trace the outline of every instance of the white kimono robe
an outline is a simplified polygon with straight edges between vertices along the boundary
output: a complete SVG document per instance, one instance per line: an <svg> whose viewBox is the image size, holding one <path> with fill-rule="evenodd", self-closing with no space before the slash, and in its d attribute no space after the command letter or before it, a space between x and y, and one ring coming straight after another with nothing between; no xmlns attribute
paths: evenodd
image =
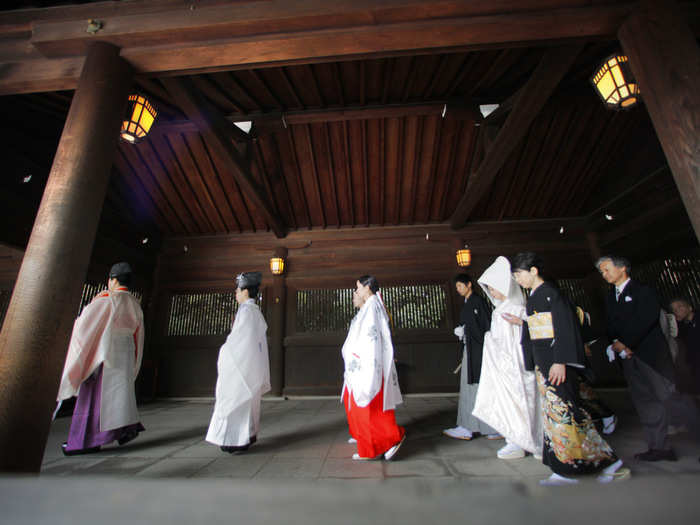
<svg viewBox="0 0 700 525"><path fill-rule="evenodd" d="M368 299L352 320L346 340L342 348L342 353L345 365L344 382L341 392L341 403L346 390L353 395L355 403L362 408L368 406L384 385L383 411L392 410L402 401L394 360L394 355L388 316L378 296L374 294Z"/></svg>
<svg viewBox="0 0 700 525"><path fill-rule="evenodd" d="M478 281L495 307L492 316L490 331L485 334L480 382L473 413L477 417L492 427L512 443L531 453L540 453L542 449L543 429L535 373L525 369L522 349L520 344L522 327L508 323L501 315L505 312L521 318L525 317L525 301L522 291L511 275L510 264L505 257L500 256L484 273ZM507 297L504 301L498 301L488 292L487 284Z"/></svg>
<svg viewBox="0 0 700 525"><path fill-rule="evenodd" d="M77 395L81 384L103 363L100 415L100 431L106 431L137 423L139 419L136 403L134 383L140 368L143 355L144 330L143 325L143 312L137 299L125 287L112 291L105 291L96 296L75 321L57 399L61 401Z"/></svg>
<svg viewBox="0 0 700 525"><path fill-rule="evenodd" d="M253 299L249 299L240 305L230 333L220 350L217 365L218 373L215 406L206 437L208 442L221 446L243 446L249 443L251 437L256 435L259 429L261 397L270 390L270 379L268 349L266 335L267 325L258 307Z"/></svg>

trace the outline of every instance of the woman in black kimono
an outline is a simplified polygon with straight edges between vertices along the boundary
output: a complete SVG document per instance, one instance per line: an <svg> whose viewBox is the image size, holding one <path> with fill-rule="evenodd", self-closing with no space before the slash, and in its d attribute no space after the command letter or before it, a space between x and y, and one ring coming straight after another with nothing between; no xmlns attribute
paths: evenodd
<svg viewBox="0 0 700 525"><path fill-rule="evenodd" d="M577 374L583 370L584 350L577 319L571 306L556 288L543 280L540 274L542 265L538 256L530 251L517 254L511 264L514 277L520 286L532 290L527 302L527 319L523 320L511 315L504 315L509 322L523 325L522 344L526 365L535 368L544 421L543 463L551 468L553 472L550 478L540 481L545 485L560 485L576 483L575 475L601 472L597 480L604 483L629 476L629 469L620 469L622 462L596 430L590 416L580 405Z"/></svg>

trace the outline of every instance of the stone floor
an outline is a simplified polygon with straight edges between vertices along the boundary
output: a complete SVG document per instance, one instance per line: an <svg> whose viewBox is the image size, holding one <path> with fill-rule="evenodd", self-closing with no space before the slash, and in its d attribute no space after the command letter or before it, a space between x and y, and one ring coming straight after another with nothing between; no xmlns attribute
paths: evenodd
<svg viewBox="0 0 700 525"><path fill-rule="evenodd" d="M88 521L86 512L102 512L117 519L113 523L126 523L120 505L137 503L141 513L127 521L150 523L189 523L226 521L226 509L249 522L331 523L390 522L424 523L438 516L453 519L482 517L537 522L557 521L557 510L570 508L567 521L575 520L578 511L591 503L599 518L624 516L646 524L658 516L675 517L677 522L700 523L700 462L700 446L685 433L672 437L672 444L681 458L678 462L639 463L632 459L634 453L646 449L640 427L624 390L602 392L602 397L615 409L621 422L609 441L633 472L632 480L605 486L585 478L574 488L541 488L536 481L549 475L548 469L532 457L511 461L497 460L495 453L504 442L480 438L467 442L441 436L441 430L454 425L457 398L453 396L407 397L397 412L397 421L407 429L407 440L394 461L358 462L350 458L356 447L349 444L344 412L337 399L264 400L259 440L246 454L228 455L203 440L212 410L212 402L195 400L161 401L139 407L146 431L138 439L122 447L112 445L93 455L63 457L59 444L66 439L70 417L55 420L45 454L41 475L37 478L0 478L0 516L13 517L8 523L37 523L44 518L52 523L78 523ZM194 519L194 509L199 507L211 521Z"/></svg>

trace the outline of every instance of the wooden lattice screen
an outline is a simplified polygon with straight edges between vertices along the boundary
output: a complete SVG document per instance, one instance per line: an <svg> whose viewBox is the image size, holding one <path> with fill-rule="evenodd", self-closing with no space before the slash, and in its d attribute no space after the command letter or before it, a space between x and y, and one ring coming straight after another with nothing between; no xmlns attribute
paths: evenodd
<svg viewBox="0 0 700 525"><path fill-rule="evenodd" d="M440 285L429 284L382 287L381 292L395 329L433 329L446 328L447 322L446 314L447 310L445 288ZM352 289L306 289L297 291L296 300L296 333L317 332L341 332L347 329L356 311L352 304Z"/></svg>
<svg viewBox="0 0 700 525"><path fill-rule="evenodd" d="M700 255L695 254L691 256L662 259L632 268L632 274L634 278L655 288L662 306L667 309L670 301L678 297L683 297L697 307L700 303Z"/></svg>
<svg viewBox="0 0 700 525"><path fill-rule="evenodd" d="M181 293L171 295L170 310L166 333L167 336L197 336L220 335L228 334L231 329L233 319L238 309L234 291L227 291L223 292ZM255 301L262 309L263 296L261 292Z"/></svg>

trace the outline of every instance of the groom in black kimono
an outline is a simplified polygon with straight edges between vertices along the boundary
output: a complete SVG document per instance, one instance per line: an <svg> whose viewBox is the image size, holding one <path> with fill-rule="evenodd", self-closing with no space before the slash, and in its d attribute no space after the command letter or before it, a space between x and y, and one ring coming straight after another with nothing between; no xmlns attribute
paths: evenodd
<svg viewBox="0 0 700 525"><path fill-rule="evenodd" d="M484 335L490 328L491 316L486 301L479 295L473 292L473 284L471 278L468 274L460 274L455 277L455 285L457 293L462 297L464 301L460 314L460 325L455 329L455 333L460 339L463 344L460 383L460 394L458 408L457 427L444 430L443 434L453 438L467 440L472 439L474 433L485 435L489 439L498 439L502 438L495 430L472 415L480 378L483 351Z"/></svg>

